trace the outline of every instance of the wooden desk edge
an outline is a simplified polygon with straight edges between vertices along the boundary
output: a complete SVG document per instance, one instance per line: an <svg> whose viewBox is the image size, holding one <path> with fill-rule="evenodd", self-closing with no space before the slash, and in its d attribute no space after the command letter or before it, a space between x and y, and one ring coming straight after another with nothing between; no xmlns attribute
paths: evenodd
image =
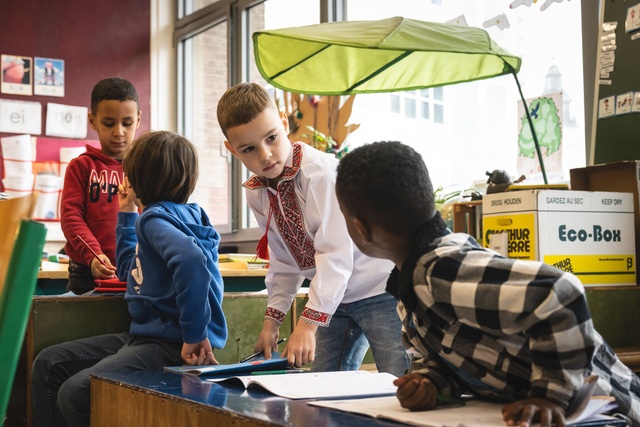
<svg viewBox="0 0 640 427"><path fill-rule="evenodd" d="M267 421L254 419L245 415L162 392L141 387L102 377L91 376L91 427L110 427L114 425L142 425L142 421L153 421L152 425L159 427L165 426L170 427L186 422L182 425L195 425L200 426L209 425L232 426L238 425L250 427L278 427L278 425ZM120 419L128 414L133 415L137 414L142 419ZM140 394L135 399L131 399L134 392ZM118 408L117 412L113 410L114 406ZM140 408L147 408L146 412ZM191 410L195 407L196 411Z"/></svg>
<svg viewBox="0 0 640 427"><path fill-rule="evenodd" d="M220 270L222 277L262 277L266 276L268 269L260 268L262 269L250 269L246 270L238 269L227 269L221 268ZM38 279L68 279L68 270L40 270L38 273Z"/></svg>

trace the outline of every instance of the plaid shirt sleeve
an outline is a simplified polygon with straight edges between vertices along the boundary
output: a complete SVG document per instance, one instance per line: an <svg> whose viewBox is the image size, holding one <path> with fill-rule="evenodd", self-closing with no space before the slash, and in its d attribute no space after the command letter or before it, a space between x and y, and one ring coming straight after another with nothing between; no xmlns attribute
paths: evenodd
<svg viewBox="0 0 640 427"><path fill-rule="evenodd" d="M585 371L590 363L595 345L594 330L582 285L576 277L539 262L525 261L503 258L491 251L479 247L475 241L461 241L460 234L444 238L436 249L424 255L418 263L414 272L414 290L419 302L417 312L427 313L425 323L406 328L403 337L413 350L428 357L415 360L411 371L425 373L438 385L441 392L457 393L461 387L449 379L441 364L434 362L432 353L437 352L451 364L499 390L522 390L524 384L528 384L527 396L546 399L566 408L575 392L582 384ZM424 283L415 283L416 277L425 277ZM421 322L415 315L413 321Z"/></svg>

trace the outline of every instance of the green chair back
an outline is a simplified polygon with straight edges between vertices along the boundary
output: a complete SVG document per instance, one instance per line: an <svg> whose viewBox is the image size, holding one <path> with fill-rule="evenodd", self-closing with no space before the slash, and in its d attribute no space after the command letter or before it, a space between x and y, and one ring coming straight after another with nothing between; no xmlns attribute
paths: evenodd
<svg viewBox="0 0 640 427"><path fill-rule="evenodd" d="M8 404L28 321L32 297L34 293L46 235L46 229L44 225L30 220L21 220L20 229L15 241L8 265L8 269L0 297L0 421L4 418ZM0 262L7 262L7 260L0 260Z"/></svg>

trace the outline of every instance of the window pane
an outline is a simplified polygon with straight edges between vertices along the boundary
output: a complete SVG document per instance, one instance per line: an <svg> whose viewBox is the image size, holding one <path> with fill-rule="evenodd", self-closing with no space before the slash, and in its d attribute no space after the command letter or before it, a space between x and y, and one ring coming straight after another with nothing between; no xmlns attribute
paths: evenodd
<svg viewBox="0 0 640 427"><path fill-rule="evenodd" d="M443 106L438 104L434 104L434 122L439 124L443 124L444 122L444 111Z"/></svg>
<svg viewBox="0 0 640 427"><path fill-rule="evenodd" d="M429 91L430 93L429 89L423 89L420 91L420 95L424 98L429 98L430 96Z"/></svg>
<svg viewBox="0 0 640 427"><path fill-rule="evenodd" d="M392 112L396 113L400 113L400 98L397 94L392 94L390 97L391 111Z"/></svg>
<svg viewBox="0 0 640 427"><path fill-rule="evenodd" d="M185 87L184 91L185 125L184 133L199 150L199 179L192 199L201 205L207 212L219 232L230 231L230 163L223 143L224 138L217 121L216 111L217 101L227 88L228 63L227 52L227 23L224 22L201 33L183 43L184 51Z"/></svg>
<svg viewBox="0 0 640 427"><path fill-rule="evenodd" d="M220 0L184 0L184 10L185 14L188 14L196 11L202 8L211 4L213 4L219 1Z"/></svg>
<svg viewBox="0 0 640 427"><path fill-rule="evenodd" d="M405 98L405 117L411 118L415 118L416 116L416 100L412 98Z"/></svg>
<svg viewBox="0 0 640 427"><path fill-rule="evenodd" d="M435 87L434 89L433 87L434 99L437 100L442 101L443 99L443 87Z"/></svg>
<svg viewBox="0 0 640 427"><path fill-rule="evenodd" d="M429 103L427 102L421 102L421 118L425 119L429 119L430 114L429 113Z"/></svg>
<svg viewBox="0 0 640 427"><path fill-rule="evenodd" d="M435 186L466 188L473 185L474 181L486 182L485 171L504 168L511 176L518 177L518 135L519 131L518 104L520 97L513 76L506 76L419 91L423 101L430 90L431 107L430 118L424 119L425 108L421 103L419 115L415 121L408 115L391 115L374 109L369 95L357 95L350 121L361 126L349 136L351 148L380 139L399 140L413 147L425 157ZM550 183L568 182L570 168L585 166L584 108L581 23L581 1L558 2L541 13L539 1L536 6L509 8L509 3L501 0L470 0L442 1L440 5L422 0L406 0L399 2L380 2L371 8L371 0L347 0L347 16L350 21L377 20L395 16L442 23L463 15L469 26L483 28L483 23L493 17L505 14L511 26L502 30L494 25L485 29L496 43L509 52L522 58L522 66L518 75L526 99L538 97L550 93L545 88L550 75L559 75L560 84L547 87L561 88L563 96L562 145L561 171L552 176L546 168ZM541 178L527 176L525 183L539 183ZM550 73L556 66L559 73ZM576 35L559 37L556 34Z"/></svg>

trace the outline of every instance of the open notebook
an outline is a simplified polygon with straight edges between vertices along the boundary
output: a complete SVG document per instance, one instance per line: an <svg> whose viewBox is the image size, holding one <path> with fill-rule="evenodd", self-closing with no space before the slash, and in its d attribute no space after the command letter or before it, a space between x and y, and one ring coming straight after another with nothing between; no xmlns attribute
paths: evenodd
<svg viewBox="0 0 640 427"><path fill-rule="evenodd" d="M292 399L327 398L352 398L357 397L391 395L395 394L397 388L393 383L396 377L387 373L374 373L367 371L340 371L338 372L311 372L291 374L256 375L230 377L226 378L212 378L206 380L214 382L230 381L241 382L245 388L252 386L259 386L276 395Z"/></svg>
<svg viewBox="0 0 640 427"><path fill-rule="evenodd" d="M336 400L311 402L307 404L331 409L364 415L376 418L392 420L414 426L425 427L461 426L468 427L502 427L506 425L502 417L501 409L505 404L483 400L467 400L464 406L445 406L439 409L428 411L410 411L401 407L398 400L395 396L386 397L346 400ZM611 397L592 397L582 412L575 414L567 419L567 425L576 427L599 426L626 426L626 421L601 414L611 409L615 406Z"/></svg>

